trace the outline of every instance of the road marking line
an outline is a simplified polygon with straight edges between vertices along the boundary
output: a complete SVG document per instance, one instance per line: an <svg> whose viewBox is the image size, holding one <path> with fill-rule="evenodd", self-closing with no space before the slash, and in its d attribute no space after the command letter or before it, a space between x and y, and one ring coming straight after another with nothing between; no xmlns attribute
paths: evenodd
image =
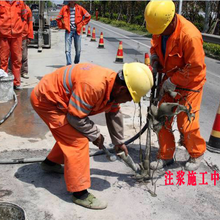
<svg viewBox="0 0 220 220"><path fill-rule="evenodd" d="M206 72L216 77L220 78L220 76L218 75L216 75L210 71L207 70Z"/></svg>
<svg viewBox="0 0 220 220"><path fill-rule="evenodd" d="M128 39L136 43L146 47L149 48L151 48L151 46L149 46L138 41L131 39L131 38L124 35L118 33L114 31L110 30L109 29L104 27L101 25L94 23L96 22L89 21L92 23L102 28L112 32L123 37Z"/></svg>

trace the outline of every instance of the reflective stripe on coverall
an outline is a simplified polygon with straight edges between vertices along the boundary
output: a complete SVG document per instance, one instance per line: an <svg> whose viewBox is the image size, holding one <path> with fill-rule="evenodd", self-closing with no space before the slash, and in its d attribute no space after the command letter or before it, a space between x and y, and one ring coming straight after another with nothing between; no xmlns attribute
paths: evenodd
<svg viewBox="0 0 220 220"><path fill-rule="evenodd" d="M75 22L77 30L77 34L79 35L81 34L81 30L83 26L87 24L90 20L91 19L91 15L81 6L77 4L75 4ZM59 13L59 14L56 19L58 26L61 29L66 29L69 33L70 31L70 12L69 5L64 5L66 6L63 6Z"/></svg>
<svg viewBox="0 0 220 220"><path fill-rule="evenodd" d="M111 108L115 112L119 111L119 106L110 100L110 94L112 90L117 73L105 68L91 64L84 63L73 66L69 66L61 68L50 74L44 76L32 92L31 97L31 102L34 109L49 127L56 141L54 146L47 158L56 163L64 163L64 175L68 191L73 192L81 191L90 187L89 147L89 142L88 138L71 126L68 122L66 117L67 113L77 117L82 118L102 112L111 112Z"/></svg>
<svg viewBox="0 0 220 220"><path fill-rule="evenodd" d="M194 92L185 92L177 89L176 91L187 97L187 100L192 104L192 109L195 113L195 119L188 125L188 119L185 113L180 113L177 118L178 128L183 137L183 144L187 149L191 157L199 157L206 151L206 145L204 139L200 136L199 127L199 112L202 96L202 89L206 79L206 66L204 62L205 55L203 49L203 43L201 34L193 24L180 15L176 14L177 18L177 25L175 30L167 41L165 57L163 57L161 45L161 35L153 35L152 41L151 54L157 54L160 62L163 68L162 72L165 73L163 81L170 77L171 81L179 88L184 88L201 91L198 93ZM164 127L159 131L160 154L157 156L162 159L171 159L173 156L175 148L174 136L169 130L168 122L167 129ZM160 103L165 102L173 102L172 98L167 97L166 93ZM187 106L187 102L180 101L180 104L183 104ZM177 102L178 96L175 102Z"/></svg>
<svg viewBox="0 0 220 220"><path fill-rule="evenodd" d="M11 53L12 68L12 71L14 75L14 85L18 86L19 84L20 86L20 74L22 54L22 37L23 25L23 21L25 18L26 11L24 3L21 1L14 1L10 3L9 1L0 1L0 63L0 68L4 70L6 73L8 70L8 61L10 53Z"/></svg>

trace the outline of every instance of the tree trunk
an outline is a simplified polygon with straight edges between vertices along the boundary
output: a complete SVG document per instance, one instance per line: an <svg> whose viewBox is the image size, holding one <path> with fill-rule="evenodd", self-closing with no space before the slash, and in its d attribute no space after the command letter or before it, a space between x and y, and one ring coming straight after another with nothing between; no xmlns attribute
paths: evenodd
<svg viewBox="0 0 220 220"><path fill-rule="evenodd" d="M211 10L211 2L209 1L204 2L206 3L205 16L204 25L203 32L206 33L207 33L207 32L209 29L209 22Z"/></svg>

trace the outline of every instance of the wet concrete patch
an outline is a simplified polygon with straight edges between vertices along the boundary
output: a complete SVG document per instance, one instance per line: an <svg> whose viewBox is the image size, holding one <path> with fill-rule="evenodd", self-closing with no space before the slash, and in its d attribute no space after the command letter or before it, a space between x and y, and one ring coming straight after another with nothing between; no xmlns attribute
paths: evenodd
<svg viewBox="0 0 220 220"><path fill-rule="evenodd" d="M45 138L45 134L48 132L48 128L42 120L33 109L30 102L30 95L33 88L27 88L29 89L24 89L16 92L17 96L18 102L17 106L14 111L11 115L0 127L0 132L6 132L7 134L28 138L41 138L41 139ZM0 118L3 119L6 114L7 114L14 103L14 101L8 101L10 102L0 104Z"/></svg>

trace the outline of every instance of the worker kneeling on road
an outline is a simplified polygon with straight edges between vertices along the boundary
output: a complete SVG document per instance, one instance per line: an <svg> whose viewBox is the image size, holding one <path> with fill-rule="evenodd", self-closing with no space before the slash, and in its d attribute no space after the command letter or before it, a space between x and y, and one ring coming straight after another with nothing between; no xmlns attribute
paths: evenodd
<svg viewBox="0 0 220 220"><path fill-rule="evenodd" d="M119 103L124 103L133 99L136 103L150 90L153 85L153 80L152 73L146 65L139 63L124 64L123 69L117 73L110 69L88 63L84 63L76 65L72 65L61 68L50 74L44 76L32 92L31 97L31 101L32 105L35 110L48 126L56 140L54 147L45 160L41 165L43 170L60 173L64 173L65 180L68 191L73 192L73 202L82 206L93 209L103 209L107 207L106 203L100 201L86 190L90 187L89 142L90 141L102 150L104 139L97 126L90 120L88 116L97 114L102 112L106 112L106 120L110 135L116 151L121 150L127 154L127 148L123 143L123 120L120 108ZM59 164L64 164L64 171L62 166Z"/></svg>
<svg viewBox="0 0 220 220"><path fill-rule="evenodd" d="M205 55L203 49L203 42L201 34L197 28L190 22L180 15L175 13L175 6L172 0L156 1L152 0L147 4L145 11L145 16L147 31L153 34L151 51L151 64L153 67L153 71L158 68L158 72L165 73L160 92L160 97L162 98L159 104L160 105L164 102L177 102L182 105L187 106L190 104L192 108L192 113L196 114L194 120L189 122L188 117L184 112L177 115L177 124L181 137L181 144L185 146L190 156L185 167L186 170L196 170L199 166L206 148L206 143L200 134L199 123L199 113L203 90L203 87L206 80L206 66L204 62ZM166 123L159 132L159 142L160 148L158 156L158 161L151 163L151 169L160 169L174 162L173 157L175 150L175 144L174 137L171 126L172 124L172 120ZM175 91L179 93L175 98L171 97L168 92L172 92Z"/></svg>

